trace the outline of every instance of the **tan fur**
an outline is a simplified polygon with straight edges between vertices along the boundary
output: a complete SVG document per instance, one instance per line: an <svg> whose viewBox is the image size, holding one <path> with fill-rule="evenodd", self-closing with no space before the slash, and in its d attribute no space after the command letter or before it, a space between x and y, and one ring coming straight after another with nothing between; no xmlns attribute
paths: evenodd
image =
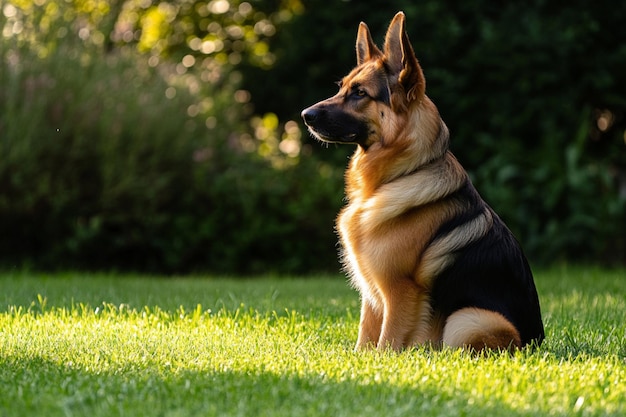
<svg viewBox="0 0 626 417"><path fill-rule="evenodd" d="M429 295L434 278L453 261L455 250L481 238L490 230L493 219L489 209L452 233L434 238L440 226L466 209L453 199L445 199L466 183L467 174L448 149L448 131L435 106L425 94L425 80L404 29L404 15L399 12L390 24L382 52L375 46L366 25L360 24L356 45L358 66L343 79L338 94L316 105L323 109L338 108L360 120L367 121L367 137L352 157L346 175L346 191L348 203L338 216L337 227L344 250L343 261L353 284L360 292L362 300L359 334L356 348L400 349L418 344L429 343L434 346L472 347L476 349L518 346L520 338L512 324L499 314L477 309L464 309L451 315L447 320L432 311ZM347 99L356 87L371 96L385 87L389 92L389 101ZM390 68L397 78L390 83L384 71Z"/></svg>
<svg viewBox="0 0 626 417"><path fill-rule="evenodd" d="M458 189L466 180L466 173L451 154L446 152L447 143L437 143L447 137L447 130L434 105L421 91L422 96L410 103L405 97L393 97L392 102L404 102L399 108L407 110L399 113L388 108L381 109L382 103L372 103L360 112L372 121L373 137L383 138L371 144L366 151L360 147L352 158L346 177L349 203L338 217L338 227L345 250L345 262L355 285L362 295L361 323L357 348L372 346L395 349L431 341L433 329L428 293L431 277L426 275L439 268L429 267L436 255L424 260L423 256L438 227L462 209L448 202L431 203ZM342 88L346 89L358 82L364 89L379 70L382 60L366 61L343 79ZM382 112L386 115L382 122L379 116ZM380 58L380 51L373 54ZM447 251L449 245L439 251Z"/></svg>
<svg viewBox="0 0 626 417"><path fill-rule="evenodd" d="M505 349L512 350L521 347L520 335L513 325L499 313L482 309L474 308L464 308L452 314L448 319L445 326L443 334L443 343L448 346L455 347L471 348L477 351L488 349Z"/></svg>
<svg viewBox="0 0 626 417"><path fill-rule="evenodd" d="M465 246L483 237L490 230L493 220L491 211L485 210L482 215L464 225L459 227L454 235L443 237L434 241L430 245L422 254L421 262L418 274L425 283L425 286L429 286L432 278L436 276L454 261L454 251L460 249L461 245ZM458 238L459 234L465 238L461 242Z"/></svg>

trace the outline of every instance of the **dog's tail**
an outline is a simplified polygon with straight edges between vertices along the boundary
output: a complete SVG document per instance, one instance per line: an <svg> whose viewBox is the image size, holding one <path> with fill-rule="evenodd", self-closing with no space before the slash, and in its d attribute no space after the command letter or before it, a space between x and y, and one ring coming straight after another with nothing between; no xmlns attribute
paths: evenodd
<svg viewBox="0 0 626 417"><path fill-rule="evenodd" d="M460 348L470 348L476 351L481 351L486 349L493 350L507 350L511 351L521 347L521 338L518 331L512 323L499 313L483 309L470 307L459 310L450 315L447 320L443 332L443 344L451 347Z"/></svg>

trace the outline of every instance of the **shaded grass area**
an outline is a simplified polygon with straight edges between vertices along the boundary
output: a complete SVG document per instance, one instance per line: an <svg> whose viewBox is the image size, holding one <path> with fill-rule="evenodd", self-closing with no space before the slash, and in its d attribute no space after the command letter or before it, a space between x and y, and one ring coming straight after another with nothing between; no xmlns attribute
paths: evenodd
<svg viewBox="0 0 626 417"><path fill-rule="evenodd" d="M508 355L493 354L478 358L456 351L411 350L401 353L352 352L358 325L358 298L341 277L289 278L265 277L245 280L205 277L183 278L65 274L3 273L0 279L0 416L44 415L145 416L323 416L414 415L447 416L626 415L626 274L624 270L564 267L535 273L542 304L547 338L539 350Z"/></svg>

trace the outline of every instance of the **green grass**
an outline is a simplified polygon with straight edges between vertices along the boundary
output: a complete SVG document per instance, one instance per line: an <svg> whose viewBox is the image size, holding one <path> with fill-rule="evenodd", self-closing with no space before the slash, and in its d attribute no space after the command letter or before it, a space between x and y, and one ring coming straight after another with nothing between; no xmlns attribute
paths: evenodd
<svg viewBox="0 0 626 417"><path fill-rule="evenodd" d="M626 416L626 271L571 267L538 271L536 275L548 338L538 351L476 357L457 351L432 351L417 349L399 353L352 352L358 325L358 297L339 276L310 279L259 278L248 280L220 279L203 277L170 279L130 276L63 274L2 273L0 281L0 416L337 416L595 416Z"/></svg>

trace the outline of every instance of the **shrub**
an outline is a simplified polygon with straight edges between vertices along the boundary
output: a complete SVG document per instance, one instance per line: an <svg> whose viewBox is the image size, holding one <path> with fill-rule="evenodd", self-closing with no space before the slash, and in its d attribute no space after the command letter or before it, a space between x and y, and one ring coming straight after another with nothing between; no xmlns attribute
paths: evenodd
<svg viewBox="0 0 626 417"><path fill-rule="evenodd" d="M200 75L163 62L156 67L154 59L123 48L107 52L100 46L66 34L62 43L54 38L33 42L17 37L0 37L0 154L0 261L9 266L26 264L38 268L125 269L161 272L182 272L204 270L227 272L296 271L336 269L332 219L337 209L338 178L331 182L317 174L321 166L330 176L340 175L312 160L296 164L300 143L292 124L279 124L272 115L256 119L256 127L244 121L248 111L234 99L237 93L237 76L222 65L210 66ZM50 22L53 35L63 24L63 20ZM293 141L291 150L280 151L282 141ZM202 77L212 80L208 83L201 82Z"/></svg>
<svg viewBox="0 0 626 417"><path fill-rule="evenodd" d="M621 17L626 13L626 3L578 0L565 8L540 0L521 3L494 4L485 0L463 1L396 1L373 0L366 2L339 2L330 7L308 6L305 12L281 27L271 44L277 59L276 66L269 71L247 66L244 72L244 87L250 90L259 111L271 109L284 118L296 117L293 112L337 92L333 82L349 71L355 64L354 43L358 21L367 21L376 42L381 43L389 20L399 9L407 13L407 30L425 72L428 94L436 103L451 131L452 149L470 173L479 190L517 235L533 260L548 263L560 259L626 263L626 77L626 28ZM256 83L261 76L268 82Z"/></svg>
<svg viewBox="0 0 626 417"><path fill-rule="evenodd" d="M626 262L626 154L624 150L626 49L614 40L626 39L626 28L620 20L626 3L577 1L565 10L542 1L494 7L484 0L468 2L339 2L327 8L297 1L254 3L235 1L226 2L29 2L15 0L2 5L0 25L0 264L47 268L128 269L164 272L207 270L223 272L301 272L337 269L333 220L341 204L342 174L350 147L328 150L310 142L296 122L301 109L335 92L334 82L354 65L354 34L359 21L366 20L379 42L392 15L400 8L408 14L408 30L426 74L429 95L435 100L451 130L453 150L468 169L479 190L515 232L533 261L552 262L557 259Z"/></svg>

